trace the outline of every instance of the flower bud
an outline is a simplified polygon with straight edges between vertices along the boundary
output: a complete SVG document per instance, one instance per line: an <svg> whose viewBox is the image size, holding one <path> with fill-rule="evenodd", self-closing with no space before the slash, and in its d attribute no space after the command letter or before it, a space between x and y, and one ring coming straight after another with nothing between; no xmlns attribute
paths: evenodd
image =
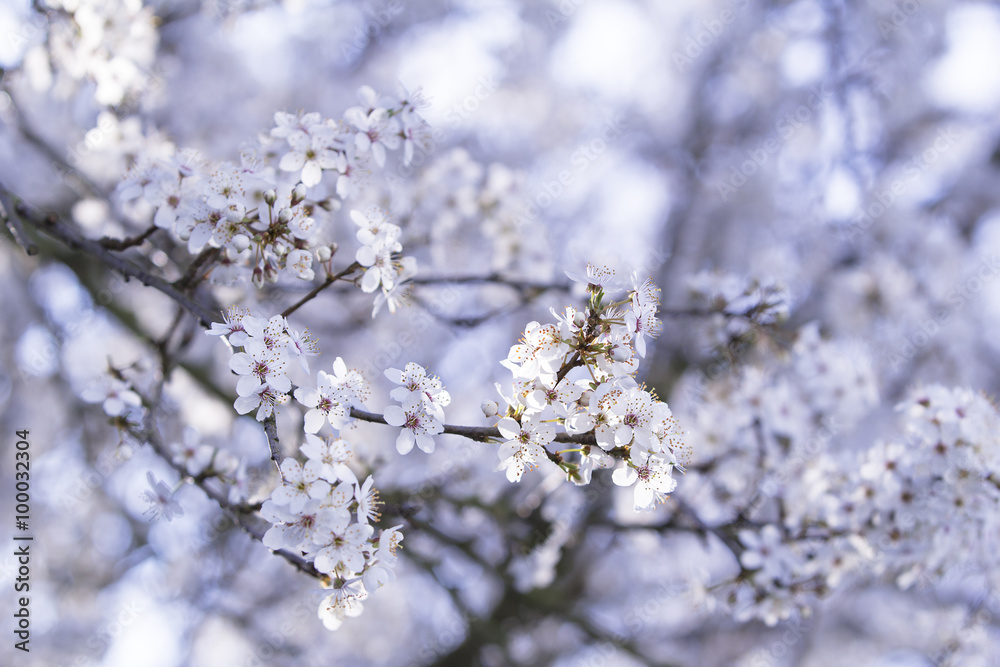
<svg viewBox="0 0 1000 667"><path fill-rule="evenodd" d="M293 218L293 213L290 208L283 208L279 213L278 218L278 222L282 224L286 224Z"/></svg>
<svg viewBox="0 0 1000 667"><path fill-rule="evenodd" d="M241 252L247 249L250 245L250 239L246 236L242 234L238 234L233 237L231 244L233 248L236 252Z"/></svg>
<svg viewBox="0 0 1000 667"><path fill-rule="evenodd" d="M586 314L582 311L577 311L573 317L573 324L577 327L582 327L586 324L587 318Z"/></svg>
<svg viewBox="0 0 1000 667"><path fill-rule="evenodd" d="M252 279L252 284L258 289L263 287L264 283L264 273L262 267L257 267L253 270Z"/></svg>
<svg viewBox="0 0 1000 667"><path fill-rule="evenodd" d="M326 245L322 245L316 249L316 256L318 261L322 263L330 260L333 254L330 247Z"/></svg>
<svg viewBox="0 0 1000 667"><path fill-rule="evenodd" d="M264 276L267 282L272 283L276 283L279 276L279 272L277 268L270 264L265 267Z"/></svg>
<svg viewBox="0 0 1000 667"><path fill-rule="evenodd" d="M498 404L494 401L488 401L490 400L482 402L481 408L486 418L490 418L498 414Z"/></svg>
<svg viewBox="0 0 1000 667"><path fill-rule="evenodd" d="M294 188L291 195L291 202L292 206L296 206L306 198L307 188L304 184L300 182Z"/></svg>
<svg viewBox="0 0 1000 667"><path fill-rule="evenodd" d="M269 189L263 193L263 198L266 204L270 205L269 206L274 204L276 200L276 193L274 189Z"/></svg>
<svg viewBox="0 0 1000 667"><path fill-rule="evenodd" d="M280 241L276 241L273 245L273 251L278 257L282 257L287 254L289 249L285 243Z"/></svg>

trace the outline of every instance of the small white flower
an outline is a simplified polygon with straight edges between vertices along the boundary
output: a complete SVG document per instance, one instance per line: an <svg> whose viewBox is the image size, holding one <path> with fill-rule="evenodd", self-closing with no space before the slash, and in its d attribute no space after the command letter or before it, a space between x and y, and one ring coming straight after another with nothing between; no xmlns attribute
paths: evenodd
<svg viewBox="0 0 1000 667"><path fill-rule="evenodd" d="M316 433L328 419L332 427L339 430L350 422L350 408L355 407L363 407L369 392L363 375L357 370L348 370L342 358L337 357L333 365L334 375L320 371L317 375L317 388L299 387L294 393L296 400L310 409L306 414L304 420L304 430L308 433Z"/></svg>
<svg viewBox="0 0 1000 667"><path fill-rule="evenodd" d="M306 442L300 447L301 452L307 456L309 460L316 461L322 465L322 477L329 481L339 480L348 482L353 484L357 482L356 476L346 465L353 457L353 448L350 442L337 438L329 438L324 440L315 435L306 433L305 438Z"/></svg>
<svg viewBox="0 0 1000 667"><path fill-rule="evenodd" d="M286 258L286 268L292 275L301 280L311 281L315 276L312 266L313 257L309 251L304 249L297 249L290 252Z"/></svg>
<svg viewBox="0 0 1000 667"><path fill-rule="evenodd" d="M337 629L342 625L344 617L357 617L362 613L363 609L362 601L367 597L367 593L354 582L345 582L342 586L326 597L320 602L318 616L326 628L332 631Z"/></svg>
<svg viewBox="0 0 1000 667"><path fill-rule="evenodd" d="M350 517L346 510L322 505L320 500L310 499L299 512L293 512L271 500L264 501L260 514L274 525L266 532L262 540L264 545L273 550L284 549L303 551L312 547L316 539L323 539L345 516Z"/></svg>
<svg viewBox="0 0 1000 667"><path fill-rule="evenodd" d="M398 530L403 526L399 525L383 530L380 535L376 554L379 561L390 566L394 566L398 557L396 551L404 536Z"/></svg>
<svg viewBox="0 0 1000 667"><path fill-rule="evenodd" d="M132 390L129 383L105 374L81 393L81 398L88 403L102 403L102 407L108 416L115 417L121 416L135 408L141 407L142 403L140 396Z"/></svg>
<svg viewBox="0 0 1000 667"><path fill-rule="evenodd" d="M450 404L451 399L450 395L444 388L439 378L427 374L423 367L410 361L402 370L391 368L384 371L385 376L395 384L401 385L390 392L391 399L401 402L404 408L410 408L422 403L439 419L443 419L443 413L442 408Z"/></svg>
<svg viewBox="0 0 1000 667"><path fill-rule="evenodd" d="M215 452L213 447L201 443L198 431L193 428L189 427L184 429L183 438L183 443L174 443L170 445L172 455L172 462L176 465L182 466L189 474L196 476L203 472L212 462Z"/></svg>
<svg viewBox="0 0 1000 667"><path fill-rule="evenodd" d="M588 263L584 273L569 271L565 272L566 276L575 282L586 285L589 292L596 293L601 291L608 292L617 292L624 288L624 282L618 278L613 270L605 266L598 266Z"/></svg>
<svg viewBox="0 0 1000 667"><path fill-rule="evenodd" d="M234 347L241 347L245 344L249 337L243 326L243 319L249 316L249 310L241 309L235 306L231 306L223 315L223 323L218 323L212 322L211 329L204 332L208 335L221 336L226 336L229 343Z"/></svg>
<svg viewBox="0 0 1000 667"><path fill-rule="evenodd" d="M307 357L318 356L319 352L316 342L312 339L307 330L301 333L293 330L288 330L286 351L291 359L298 359L303 370L308 374L309 368Z"/></svg>
<svg viewBox="0 0 1000 667"><path fill-rule="evenodd" d="M156 479L152 472L147 472L147 481L151 488L142 494L142 498L151 505L144 514L148 515L152 521L161 518L169 521L175 516L183 516L183 510L179 503L173 497L173 491L164 483Z"/></svg>
<svg viewBox="0 0 1000 667"><path fill-rule="evenodd" d="M508 481L519 482L523 473L536 467L541 460L547 458L545 446L555 438L555 429L551 424L539 422L538 415L522 415L520 424L509 416L498 421L497 427L503 437L508 438L499 448L498 455L501 460L500 469L505 470Z"/></svg>
<svg viewBox="0 0 1000 667"><path fill-rule="evenodd" d="M426 405L418 404L405 409L398 406L390 406L385 409L384 418L389 425L403 427L397 439L396 445L397 451L401 454L405 454L412 450L415 443L423 452L432 453L435 447L435 442L431 436L443 432L443 426L437 418L429 412Z"/></svg>
<svg viewBox="0 0 1000 667"><path fill-rule="evenodd" d="M389 118L387 109L381 108L375 108L367 111L361 107L354 107L344 112L344 118L360 131L355 136L355 145L360 153L371 153L376 163L381 167L385 166L386 148L395 149L400 146L399 123L393 118Z"/></svg>
<svg viewBox="0 0 1000 667"><path fill-rule="evenodd" d="M669 462L659 456L650 456L642 465L636 466L626 461L622 462L622 467L617 468L612 475L613 482L619 486L630 486L635 484L634 497L634 506L636 511L649 509L655 504L663 501L676 486L677 482L671 475L673 467Z"/></svg>
<svg viewBox="0 0 1000 667"><path fill-rule="evenodd" d="M380 515L377 508L381 505L378 492L374 487L373 477L369 475L364 484L356 486L355 495L358 505L357 510L358 522L366 524L373 521L378 521Z"/></svg>
<svg viewBox="0 0 1000 667"><path fill-rule="evenodd" d="M303 467L297 460L286 458L281 465L281 471L283 483L274 489L271 497L276 503L288 506L291 512L296 513L300 512L310 498L321 498L328 494L330 489L329 483L319 478L323 468L319 462L310 459Z"/></svg>
<svg viewBox="0 0 1000 667"><path fill-rule="evenodd" d="M268 349L265 343L258 340L254 339L248 341L244 347L245 351L232 356L229 363L230 369L241 377L237 385L237 393L242 397L248 396L257 391L261 385L266 385L281 393L287 393L291 388L290 380L285 374L285 362L279 352Z"/></svg>
<svg viewBox="0 0 1000 667"><path fill-rule="evenodd" d="M262 421L271 416L276 406L288 403L290 399L287 394L277 392L270 385L262 384L247 396L241 396L236 399L234 406L238 414L246 414L257 407L257 412L254 418L258 421Z"/></svg>
<svg viewBox="0 0 1000 667"><path fill-rule="evenodd" d="M375 529L370 525L358 523L347 525L340 521L340 525L335 525L326 535L323 540L324 547L317 552L314 563L317 570L328 574L351 575L362 571L365 565L364 551L368 545L368 539Z"/></svg>

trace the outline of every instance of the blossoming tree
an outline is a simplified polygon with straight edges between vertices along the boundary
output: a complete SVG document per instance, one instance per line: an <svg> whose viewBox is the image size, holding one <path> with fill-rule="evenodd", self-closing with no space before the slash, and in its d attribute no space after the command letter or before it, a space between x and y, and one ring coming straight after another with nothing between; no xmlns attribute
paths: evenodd
<svg viewBox="0 0 1000 667"><path fill-rule="evenodd" d="M977 148L997 132L994 117L962 115L997 106L939 83L971 26L1000 25L996 12L979 6L862 9L806 0L768 9L737 1L690 10L637 3L487 3L452 12L449 4L44 0L10 10L1 103L0 215L5 221L4 425L33 433L37 541L46 550L33 599L38 664L520 664L847 664L863 656L898 657L912 664L967 664L996 652L999 416L988 392L994 390L997 217L990 152ZM611 40L606 57L636 64L636 82L575 62L616 29L653 51L652 59ZM939 61L917 57L911 30L939 31L944 17L949 50ZM440 72L454 68L461 89L450 105L435 99ZM900 102L895 85L925 75L925 96ZM563 89L538 85L541 60Z"/></svg>

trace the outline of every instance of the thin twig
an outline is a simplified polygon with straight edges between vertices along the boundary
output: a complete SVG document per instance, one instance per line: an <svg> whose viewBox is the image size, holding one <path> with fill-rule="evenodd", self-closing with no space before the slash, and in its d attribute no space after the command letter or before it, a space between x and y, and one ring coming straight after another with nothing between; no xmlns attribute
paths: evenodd
<svg viewBox="0 0 1000 667"><path fill-rule="evenodd" d="M67 225L61 223L55 215L44 217L25 208L22 218L50 236L59 240L72 249L81 250L98 259L108 266L127 276L136 278L145 285L156 289L176 302L199 319L207 328L216 317L217 308L204 306L164 279L152 274L130 261L105 248L101 243L85 238L78 231ZM4 187L0 184L0 191L7 192Z"/></svg>
<svg viewBox="0 0 1000 667"><path fill-rule="evenodd" d="M161 347L155 346L162 370L160 380L153 387L151 396L144 403L148 410L142 429L131 429L132 435L142 441L147 442L161 458L184 478L199 488L210 498L245 532L258 542L263 542L263 538L271 524L255 511L248 512L248 508L238 506L230 502L227 495L215 489L207 483L207 476L190 476L183 464L174 462L174 458L164 443L156 426L158 409L162 403L161 399L164 384L169 378L171 369L170 352L165 344ZM300 554L281 549L271 551L283 558L301 572L322 581L326 577ZM274 429L273 417L269 425ZM266 433L269 424L265 424Z"/></svg>
<svg viewBox="0 0 1000 667"><path fill-rule="evenodd" d="M32 256L38 254L38 247L27 235L19 217L20 211L23 206L20 201L14 201L11 193L0 184L0 217L16 242L24 251L27 255ZM8 207L14 214L8 215Z"/></svg>
<svg viewBox="0 0 1000 667"><path fill-rule="evenodd" d="M492 283L507 286L522 292L551 290L570 291L573 286L569 283L547 283L518 280L506 278L496 273L485 275L446 276L430 276L413 278L410 282L417 285L422 285L478 283Z"/></svg>
<svg viewBox="0 0 1000 667"><path fill-rule="evenodd" d="M281 464L284 458L283 454L280 447L280 442L277 433L275 416L273 412L263 423L265 434L267 438L271 459L277 467L279 474L281 474Z"/></svg>
<svg viewBox="0 0 1000 667"><path fill-rule="evenodd" d="M137 236L124 238L124 239L103 238L99 242L102 246L110 250L119 251L140 245L160 228L154 225L149 228Z"/></svg>
<svg viewBox="0 0 1000 667"><path fill-rule="evenodd" d="M327 277L325 281L312 290L296 303L286 309L281 313L282 317L287 317L293 313L306 303L315 298L318 294L338 280L339 280L352 273L362 267L356 261L342 271L336 274Z"/></svg>
<svg viewBox="0 0 1000 667"><path fill-rule="evenodd" d="M503 437L497 427L481 427L443 424L443 433L457 435L476 441L485 443L502 441ZM592 432L580 434L559 433L554 437L553 442L583 445L596 445L596 435ZM368 412L351 407L350 417L373 423L388 424L382 414ZM560 468L564 461L561 455L542 448L548 459Z"/></svg>
<svg viewBox="0 0 1000 667"><path fill-rule="evenodd" d="M221 252L221 248L207 247L198 254L185 271L184 275L172 284L179 289L186 289L197 284L198 271L207 263L214 260Z"/></svg>

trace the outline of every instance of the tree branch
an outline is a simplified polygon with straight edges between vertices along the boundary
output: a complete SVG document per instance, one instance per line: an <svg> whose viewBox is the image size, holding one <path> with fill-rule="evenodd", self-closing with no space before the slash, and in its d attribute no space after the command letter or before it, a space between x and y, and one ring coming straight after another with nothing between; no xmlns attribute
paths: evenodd
<svg viewBox="0 0 1000 667"><path fill-rule="evenodd" d="M176 302L186 310L196 316L204 327L208 327L217 316L218 308L203 305L164 279L154 275L130 261L116 254L97 241L87 239L79 232L68 225L61 223L55 215L43 216L21 205L19 213L24 220L74 250L80 250L98 259L106 265L129 277L134 277L147 286L156 289ZM0 193L9 195L13 194L0 183Z"/></svg>
<svg viewBox="0 0 1000 667"><path fill-rule="evenodd" d="M24 204L12 196L13 195L0 184L0 217L16 242L24 251L27 255L32 256L38 253L38 246L27 236L19 216L23 214ZM15 215L7 214L8 207Z"/></svg>
<svg viewBox="0 0 1000 667"><path fill-rule="evenodd" d="M443 433L462 436L475 441L487 443L499 441L504 439L497 427L467 426L445 424ZM596 436L591 432L580 434L559 433L554 437L554 442L578 444L583 445L596 445ZM352 408L349 415L353 418L373 423L388 424L382 414Z"/></svg>
<svg viewBox="0 0 1000 667"><path fill-rule="evenodd" d="M325 281L313 289L296 303L286 309L281 313L282 317L287 317L293 313L306 303L310 301L325 289L337 281L352 273L362 266L356 262L354 262L339 273L327 277Z"/></svg>

